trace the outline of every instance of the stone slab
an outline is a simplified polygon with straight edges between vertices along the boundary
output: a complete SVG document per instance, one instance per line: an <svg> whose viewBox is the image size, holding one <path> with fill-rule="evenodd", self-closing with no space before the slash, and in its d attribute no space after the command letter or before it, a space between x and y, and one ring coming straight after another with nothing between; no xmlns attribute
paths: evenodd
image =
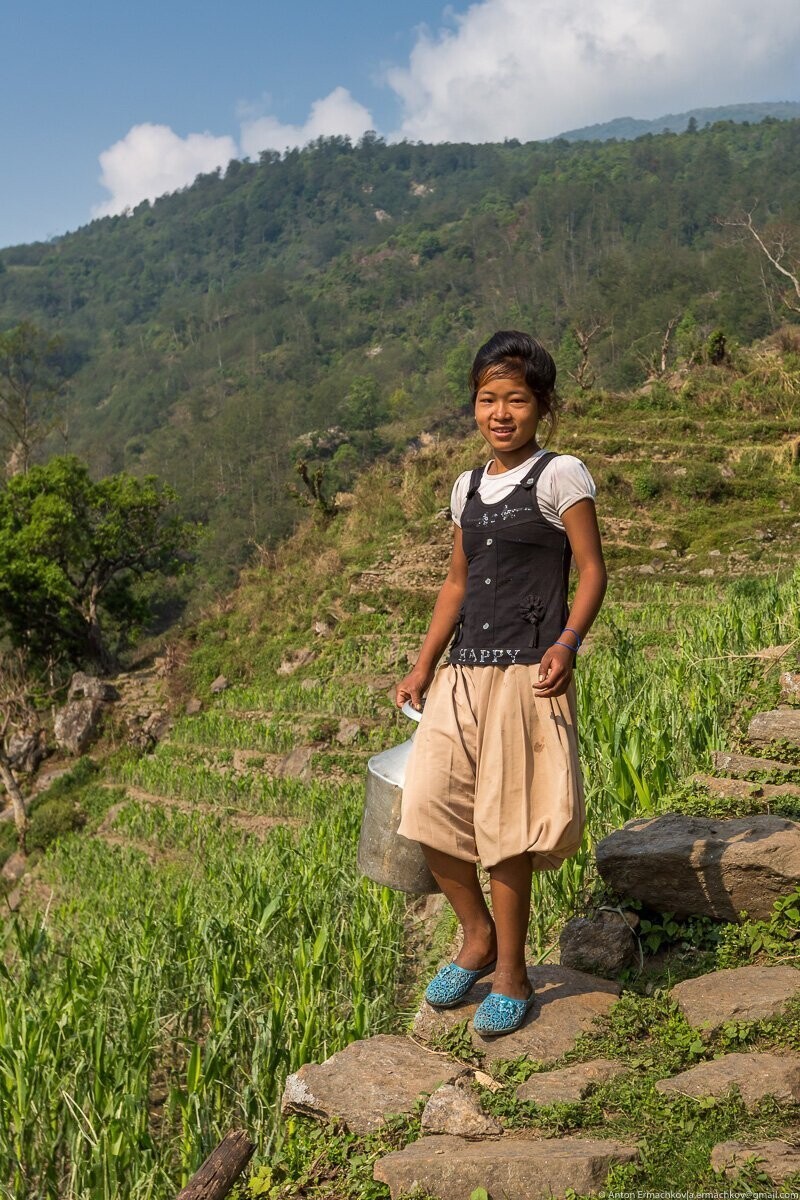
<svg viewBox="0 0 800 1200"><path fill-rule="evenodd" d="M755 1158L757 1169L763 1172L775 1183L782 1183L790 1176L800 1171L800 1146L777 1139L762 1141L742 1142L733 1140L719 1143L713 1147L710 1160L713 1169L730 1177L736 1176L748 1162Z"/></svg>
<svg viewBox="0 0 800 1200"><path fill-rule="evenodd" d="M523 1055L545 1062L553 1061L574 1046L580 1034L590 1028L595 1017L607 1013L619 996L621 988L617 982L560 966L545 964L528 968L528 977L536 993L536 999L521 1028L512 1033L494 1038L481 1036L472 1030L472 1019L478 1006L491 989L491 976L476 983L465 1002L452 1009L436 1010L423 1002L415 1020L413 1031L415 1036L426 1042L447 1032L466 1019L468 1033L475 1047L484 1052L488 1060L516 1058Z"/></svg>
<svg viewBox="0 0 800 1200"><path fill-rule="evenodd" d="M752 718L748 726L747 737L751 742L762 744L777 740L785 740L796 746L800 746L800 708L780 708L757 714Z"/></svg>
<svg viewBox="0 0 800 1200"><path fill-rule="evenodd" d="M634 818L597 843L595 854L598 871L606 883L623 896L635 898L660 912L670 912L680 917L700 915L736 922L742 909L756 919L768 918L775 900L793 889L800 878L800 823L779 816L759 814L728 821L670 813L656 818Z"/></svg>
<svg viewBox="0 0 800 1200"><path fill-rule="evenodd" d="M572 1065L554 1071L537 1073L531 1076L516 1089L516 1096L518 1100L531 1101L543 1105L580 1101L596 1084L600 1084L628 1070L623 1064L607 1059L598 1059L587 1062Z"/></svg>
<svg viewBox="0 0 800 1200"><path fill-rule="evenodd" d="M710 1034L729 1021L754 1022L776 1016L783 1012L788 1001L800 993L800 970L786 965L767 966L750 965L744 967L719 970L680 982L670 990L670 995L677 1003L690 1025Z"/></svg>
<svg viewBox="0 0 800 1200"><path fill-rule="evenodd" d="M774 784L735 778L718 777L701 773L692 776L692 781L701 784L712 795L724 798L771 799L783 795L800 796L800 785L790 782Z"/></svg>
<svg viewBox="0 0 800 1200"><path fill-rule="evenodd" d="M717 750L712 752L712 762L715 769L735 775L742 775L752 772L779 772L788 774L798 769L796 764L787 763L774 759L762 758L731 752Z"/></svg>
<svg viewBox="0 0 800 1200"><path fill-rule="evenodd" d="M363 1134L379 1129L388 1115L411 1112L418 1097L424 1093L431 1093L442 1084L451 1082L463 1069L462 1065L407 1038L391 1035L379 1035L352 1043L320 1064L307 1063L287 1079L282 1099L282 1114L299 1113L323 1120L336 1120L353 1132Z"/></svg>
<svg viewBox="0 0 800 1200"><path fill-rule="evenodd" d="M723 1095L734 1085L738 1086L746 1107L751 1108L768 1095L782 1102L798 1102L800 1098L800 1056L794 1055L750 1052L746 1053L732 1053L710 1061L700 1063L679 1075L657 1081L654 1087L663 1094L679 1094L697 1098Z"/></svg>
<svg viewBox="0 0 800 1200"><path fill-rule="evenodd" d="M568 1188L582 1196L594 1194L602 1188L611 1165L635 1161L638 1156L638 1148L618 1141L579 1137L545 1138L510 1136L477 1142L445 1135L424 1136L406 1147L377 1160L373 1178L388 1185L393 1200L418 1187L442 1200L467 1200L474 1188L483 1187L497 1200L552 1200L564 1196Z"/></svg>

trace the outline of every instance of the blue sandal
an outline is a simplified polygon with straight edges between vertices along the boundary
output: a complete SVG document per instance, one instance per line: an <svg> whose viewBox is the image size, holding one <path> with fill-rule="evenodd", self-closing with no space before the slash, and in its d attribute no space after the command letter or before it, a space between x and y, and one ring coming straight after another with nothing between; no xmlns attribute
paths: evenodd
<svg viewBox="0 0 800 1200"><path fill-rule="evenodd" d="M532 991L527 1000L522 1000L506 996L500 993L490 992L476 1010L473 1020L473 1030L483 1036L496 1036L515 1031L521 1027L528 1012L534 1003L536 993Z"/></svg>
<svg viewBox="0 0 800 1200"><path fill-rule="evenodd" d="M463 968L452 962L442 967L430 982L425 992L425 1001L434 1008L449 1008L455 1006L471 989L477 980L493 972L496 966L496 959L482 969L469 969Z"/></svg>

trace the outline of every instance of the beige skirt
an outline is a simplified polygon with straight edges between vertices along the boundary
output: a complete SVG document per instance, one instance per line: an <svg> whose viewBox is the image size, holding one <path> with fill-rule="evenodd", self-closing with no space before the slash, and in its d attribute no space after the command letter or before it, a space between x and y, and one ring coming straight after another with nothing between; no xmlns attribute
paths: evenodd
<svg viewBox="0 0 800 1200"><path fill-rule="evenodd" d="M446 664L438 668L426 699L406 769L399 834L464 860L481 862L487 870L507 858L528 852L534 870L555 870L579 849L585 823L584 796L576 733L576 699L574 676L566 693L552 699L535 696L532 683L538 678L539 665L473 666Z"/></svg>

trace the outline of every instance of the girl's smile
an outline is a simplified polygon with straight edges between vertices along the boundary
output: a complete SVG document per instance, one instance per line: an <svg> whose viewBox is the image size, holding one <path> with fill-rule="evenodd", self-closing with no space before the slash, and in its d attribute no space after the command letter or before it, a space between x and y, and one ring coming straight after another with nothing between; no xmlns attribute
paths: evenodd
<svg viewBox="0 0 800 1200"><path fill-rule="evenodd" d="M489 375L478 390L475 405L475 417L479 430L495 453L496 468L502 471L509 470L523 462L537 449L536 432L540 418L537 398L520 375L506 376Z"/></svg>

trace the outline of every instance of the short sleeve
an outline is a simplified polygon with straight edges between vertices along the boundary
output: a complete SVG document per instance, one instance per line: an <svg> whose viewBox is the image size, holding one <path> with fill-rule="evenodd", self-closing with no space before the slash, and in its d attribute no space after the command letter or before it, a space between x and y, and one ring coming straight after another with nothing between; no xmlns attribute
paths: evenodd
<svg viewBox="0 0 800 1200"><path fill-rule="evenodd" d="M537 487L537 495L543 515L563 530L561 514L579 500L587 498L594 500L596 496L596 486L590 473L582 460L572 455L560 454L543 471Z"/></svg>
<svg viewBox="0 0 800 1200"><path fill-rule="evenodd" d="M453 521L459 528L461 524L461 516L466 500L471 472L467 471L462 473L454 483L451 495L450 507Z"/></svg>

